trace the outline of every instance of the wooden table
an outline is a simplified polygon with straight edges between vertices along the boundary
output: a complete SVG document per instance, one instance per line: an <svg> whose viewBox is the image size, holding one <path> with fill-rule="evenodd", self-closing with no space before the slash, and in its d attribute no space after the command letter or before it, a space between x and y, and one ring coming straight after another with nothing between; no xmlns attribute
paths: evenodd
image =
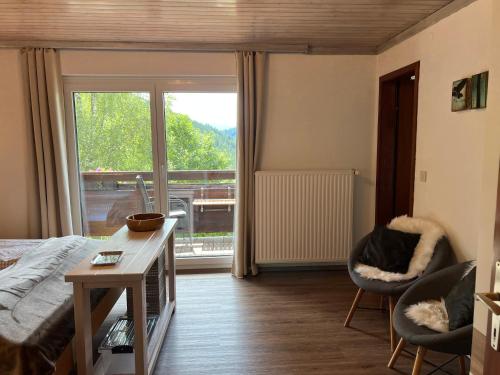
<svg viewBox="0 0 500 375"><path fill-rule="evenodd" d="M152 373L171 316L175 309L175 272L174 231L177 219L167 219L163 227L157 231L149 232L131 232L125 225L107 241L100 246L100 250L120 250L124 252L121 262L113 266L91 266L90 261L96 253L90 256L65 275L65 281L73 283L74 295L75 327L75 337L78 375L87 375L101 372L103 368L93 367L92 348L90 289L95 288L118 288L132 291L133 299L135 374L139 375ZM155 328L148 341L146 330L146 276L153 265L158 263L158 259L162 259L166 249L166 255L165 270L168 275L168 296L160 314Z"/></svg>

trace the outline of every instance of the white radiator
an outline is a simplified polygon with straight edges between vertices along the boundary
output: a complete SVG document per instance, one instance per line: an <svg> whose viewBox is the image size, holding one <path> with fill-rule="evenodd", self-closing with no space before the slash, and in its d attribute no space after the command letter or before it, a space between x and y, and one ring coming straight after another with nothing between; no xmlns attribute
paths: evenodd
<svg viewBox="0 0 500 375"><path fill-rule="evenodd" d="M329 171L275 171L255 172L256 190L256 264L285 264L290 263L301 264L343 262L347 259L352 246L353 206L354 170L333 170Z"/></svg>

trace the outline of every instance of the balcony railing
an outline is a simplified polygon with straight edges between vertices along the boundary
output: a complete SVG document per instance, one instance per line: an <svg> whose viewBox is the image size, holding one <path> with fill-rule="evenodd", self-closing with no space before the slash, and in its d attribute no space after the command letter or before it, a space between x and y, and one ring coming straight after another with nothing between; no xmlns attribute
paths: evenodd
<svg viewBox="0 0 500 375"><path fill-rule="evenodd" d="M186 215L179 219L177 241L178 253L196 252L197 248L206 249L210 248L222 255L233 242L228 240L228 236L233 232L233 225L235 198L235 171L173 171L168 173L168 187L170 207L171 211L181 208L185 211ZM157 196L153 189L153 172L129 171L127 172L82 172L82 179L83 221L85 234L93 237L109 236L122 226L125 222L125 215L143 211L142 198L137 189L136 182L136 176L141 175L146 184L148 195L153 199ZM219 238L223 246L215 239Z"/></svg>

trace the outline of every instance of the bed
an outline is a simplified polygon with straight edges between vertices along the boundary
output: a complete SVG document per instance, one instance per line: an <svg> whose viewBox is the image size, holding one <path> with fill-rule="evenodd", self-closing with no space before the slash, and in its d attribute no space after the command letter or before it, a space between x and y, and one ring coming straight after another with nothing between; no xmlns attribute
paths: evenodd
<svg viewBox="0 0 500 375"><path fill-rule="evenodd" d="M5 268L0 270L0 373L5 375L24 374L67 374L73 366L72 348L71 344L74 334L73 305L73 291L71 283L64 282L64 274L99 246L100 241L88 239L78 236L70 236L45 240L0 240L0 266ZM91 296L93 314L92 319L92 327L95 332L123 291L116 289L94 289Z"/></svg>

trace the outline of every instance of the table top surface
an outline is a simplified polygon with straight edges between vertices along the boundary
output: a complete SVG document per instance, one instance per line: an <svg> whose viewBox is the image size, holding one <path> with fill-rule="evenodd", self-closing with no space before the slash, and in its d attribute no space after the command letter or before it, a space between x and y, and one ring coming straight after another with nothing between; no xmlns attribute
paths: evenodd
<svg viewBox="0 0 500 375"><path fill-rule="evenodd" d="M129 230L127 226L124 226L114 234L111 238L106 241L95 251L76 266L72 270L65 274L65 280L68 282L115 282L139 280L144 278L146 273L162 251L168 239L174 231L177 219L167 218L162 228L156 231L142 232L134 232ZM100 251L106 251L116 250L123 251L123 255L121 261L115 265L109 266L94 266L89 261Z"/></svg>

